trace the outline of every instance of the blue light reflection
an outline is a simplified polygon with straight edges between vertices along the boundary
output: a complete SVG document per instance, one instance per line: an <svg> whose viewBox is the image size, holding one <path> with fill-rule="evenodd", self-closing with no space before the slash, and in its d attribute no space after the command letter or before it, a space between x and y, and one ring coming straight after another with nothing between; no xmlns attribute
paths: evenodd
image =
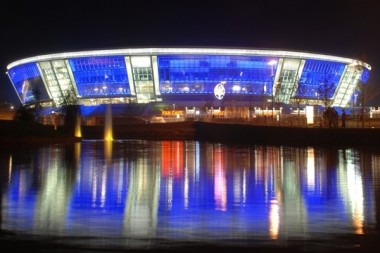
<svg viewBox="0 0 380 253"><path fill-rule="evenodd" d="M134 141L114 141L109 148L101 141L86 141L70 146L56 145L14 154L9 170L9 180L3 188L2 211L2 229L40 235L81 236L108 238L166 239L175 242L210 242L223 243L235 241L245 245L251 243L253 239L281 243L294 239L321 239L339 235L362 234L376 225L374 187L379 185L380 177L371 177L378 166L380 159L374 156L373 161L366 161L367 167L363 167L360 152L354 149L336 150L309 147L305 148L253 146L236 146L188 141ZM124 246L139 247L131 241L123 241Z"/></svg>

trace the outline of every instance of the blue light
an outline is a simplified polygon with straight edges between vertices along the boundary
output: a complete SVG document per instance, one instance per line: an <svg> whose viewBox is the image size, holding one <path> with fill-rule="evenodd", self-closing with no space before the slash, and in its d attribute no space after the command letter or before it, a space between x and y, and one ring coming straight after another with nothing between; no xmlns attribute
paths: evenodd
<svg viewBox="0 0 380 253"><path fill-rule="evenodd" d="M29 64L20 65L10 69L8 72L9 76L13 83L21 101L23 103L31 102L35 100L33 92L34 88L38 88L39 92L40 92L41 98L46 98L47 94L46 90L44 86L36 63L27 63Z"/></svg>
<svg viewBox="0 0 380 253"><path fill-rule="evenodd" d="M162 94L179 93L188 93L192 94L201 93L212 93L215 85L221 82L225 82L226 93L236 93L236 87L239 86L239 93L246 94L262 94L263 86L267 85L267 92L271 94L274 75L278 65L271 65L267 64L274 58L261 57L239 56L207 55L163 55L158 57L158 61L160 90Z"/></svg>
<svg viewBox="0 0 380 253"><path fill-rule="evenodd" d="M364 83L367 83L369 79L370 75L370 71L366 69L364 69L361 77L361 81Z"/></svg>
<svg viewBox="0 0 380 253"><path fill-rule="evenodd" d="M333 92L335 91L338 84L345 68L345 64L327 61L310 60L306 60L306 61L301 77L299 81L299 86L297 92L297 96L316 98L319 96L320 87L324 85L331 87L329 97L333 97Z"/></svg>
<svg viewBox="0 0 380 253"><path fill-rule="evenodd" d="M92 97L115 96L122 96L131 95L124 57L120 56L114 56L112 57L96 57L74 58L69 60L70 65L78 88L78 93L83 97Z"/></svg>

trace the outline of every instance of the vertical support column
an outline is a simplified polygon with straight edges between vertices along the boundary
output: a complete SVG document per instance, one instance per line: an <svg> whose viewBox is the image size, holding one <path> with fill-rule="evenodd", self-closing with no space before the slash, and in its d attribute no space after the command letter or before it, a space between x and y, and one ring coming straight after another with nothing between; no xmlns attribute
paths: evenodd
<svg viewBox="0 0 380 253"><path fill-rule="evenodd" d="M12 79L11 76L10 77L8 70L6 73L11 82L14 89L21 103L24 104L24 101L22 101L19 93L16 88L15 84ZM39 70L40 71L40 75L41 75L41 71Z"/></svg>
<svg viewBox="0 0 380 253"><path fill-rule="evenodd" d="M361 75L362 75L363 70L359 68L355 65L356 66L346 66L343 73L338 85L336 89L333 97L333 101L332 105L337 106L346 107L352 96L357 85Z"/></svg>
<svg viewBox="0 0 380 253"><path fill-rule="evenodd" d="M154 85L155 95L157 96L161 95L159 87L159 74L158 69L157 56L152 56L152 63L153 77Z"/></svg>
<svg viewBox="0 0 380 253"><path fill-rule="evenodd" d="M65 60L65 65L68 72L71 83L74 91L77 97L80 96L77 86L73 73L71 69L71 65L70 65L68 60Z"/></svg>
<svg viewBox="0 0 380 253"><path fill-rule="evenodd" d="M273 99L276 95L276 91L278 87L280 75L281 72L283 67L283 62L284 62L283 58L280 58L278 62L278 63L275 76L273 85L272 89L272 93Z"/></svg>
<svg viewBox="0 0 380 253"><path fill-rule="evenodd" d="M126 65L127 73L130 89L131 95L136 95L135 86L133 77L133 73L131 65L131 60L129 56L127 56L126 58L125 56L125 61Z"/></svg>

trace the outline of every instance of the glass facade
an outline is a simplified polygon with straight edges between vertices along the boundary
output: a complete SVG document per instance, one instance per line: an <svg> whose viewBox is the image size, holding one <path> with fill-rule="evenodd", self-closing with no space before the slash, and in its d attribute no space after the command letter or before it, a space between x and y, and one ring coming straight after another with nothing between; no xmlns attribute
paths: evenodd
<svg viewBox="0 0 380 253"><path fill-rule="evenodd" d="M42 81L41 76L36 63L30 63L28 64L20 65L10 69L8 72L9 77L13 84L22 103L26 103L31 102L35 100L36 93L39 93L40 99L47 98L46 90Z"/></svg>
<svg viewBox="0 0 380 253"><path fill-rule="evenodd" d="M335 93L333 102L333 106L346 106L350 100L359 81L363 71L361 68L356 68L358 67L354 65L352 66L347 66L343 75L339 86L335 89L334 88Z"/></svg>
<svg viewBox="0 0 380 253"><path fill-rule="evenodd" d="M136 56L131 58L131 67L133 74L134 85L137 97L139 103L149 103L150 101L154 101L155 97L154 89L153 74L152 66L151 61L151 57L147 56Z"/></svg>
<svg viewBox="0 0 380 253"><path fill-rule="evenodd" d="M125 96L130 95L130 89L124 56L110 56L108 57L93 57L75 58L68 60L77 86L78 92L81 97L93 97L116 96Z"/></svg>
<svg viewBox="0 0 380 253"><path fill-rule="evenodd" d="M77 93L73 84L70 77L70 71L66 64L65 60L57 60L53 61L47 61L39 63L39 67L43 75L43 78L47 87L49 93L52 98L57 104L61 104L64 98L69 96L76 97Z"/></svg>
<svg viewBox="0 0 380 253"><path fill-rule="evenodd" d="M225 87L226 93L233 94L256 94L271 93L272 89L273 79L277 68L277 64L268 64L272 61L278 59L263 57L235 56L209 55L163 55L158 57L159 85L161 94L178 93L188 93L192 94L203 93L213 93L214 87L221 82Z"/></svg>
<svg viewBox="0 0 380 253"><path fill-rule="evenodd" d="M306 60L304 68L301 77L299 81L299 86L297 91L297 95L301 97L305 97L317 99L324 95L322 94L327 92L327 95L330 99L334 94L334 92L340 80L342 75L345 68L345 64L333 62L313 60ZM326 88L326 91L322 90Z"/></svg>
<svg viewBox="0 0 380 253"><path fill-rule="evenodd" d="M361 77L361 81L364 83L367 83L369 79L370 75L370 71L368 69L364 69Z"/></svg>
<svg viewBox="0 0 380 253"><path fill-rule="evenodd" d="M311 104L321 104L345 107L352 97L358 82L367 83L371 66L354 60L330 56L280 51L257 52L248 50L224 50L214 49L204 50L156 49L149 50L117 52L107 56L107 52L88 52L68 53L52 57L48 55L22 60L8 66L8 74L19 96L22 103L29 103L39 99L36 94L42 99L51 99L59 105L68 93L78 98L83 105L95 105L105 103L146 103L158 101L205 101L214 98L214 87L222 87L224 101L245 101L262 103L264 100L287 104L293 103L295 98Z"/></svg>
<svg viewBox="0 0 380 253"><path fill-rule="evenodd" d="M298 88L298 83L299 77L304 65L304 60L294 59L280 59L279 63L280 67L279 78L276 77L274 89L274 98L276 102L289 103L291 97L295 96L296 92Z"/></svg>

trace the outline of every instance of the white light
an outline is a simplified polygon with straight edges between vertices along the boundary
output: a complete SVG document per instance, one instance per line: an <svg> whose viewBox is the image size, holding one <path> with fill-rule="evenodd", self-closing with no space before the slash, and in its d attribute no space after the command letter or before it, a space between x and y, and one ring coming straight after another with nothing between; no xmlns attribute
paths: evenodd
<svg viewBox="0 0 380 253"><path fill-rule="evenodd" d="M268 62L268 65L274 66L273 65L277 64L277 61L276 60L272 60Z"/></svg>
<svg viewBox="0 0 380 253"><path fill-rule="evenodd" d="M214 93L215 97L219 100L223 99L225 94L225 89L222 83L217 84L214 88Z"/></svg>
<svg viewBox="0 0 380 253"><path fill-rule="evenodd" d="M306 110L307 124L314 124L314 107L312 106L306 106Z"/></svg>
<svg viewBox="0 0 380 253"><path fill-rule="evenodd" d="M135 56L136 57L131 57L132 66L135 68L138 67L152 67L150 66L151 64L150 57L146 56L141 56L137 57Z"/></svg>
<svg viewBox="0 0 380 253"><path fill-rule="evenodd" d="M7 66L8 70L18 65L34 62L82 57L107 56L121 55L130 56L136 55L138 57L145 55L177 54L199 54L222 55L237 55L260 56L264 56L280 58L289 58L308 59L323 60L339 62L350 64L354 63L365 67L369 70L371 70L371 66L369 64L352 59L342 57L327 55L309 53L278 50L243 49L228 49L206 48L140 48L136 49L123 49L105 50L85 51L61 53L56 54L42 55L23 59L13 62Z"/></svg>
<svg viewBox="0 0 380 253"><path fill-rule="evenodd" d="M233 91L236 92L240 92L241 90L241 89L240 85L234 85L232 88Z"/></svg>

